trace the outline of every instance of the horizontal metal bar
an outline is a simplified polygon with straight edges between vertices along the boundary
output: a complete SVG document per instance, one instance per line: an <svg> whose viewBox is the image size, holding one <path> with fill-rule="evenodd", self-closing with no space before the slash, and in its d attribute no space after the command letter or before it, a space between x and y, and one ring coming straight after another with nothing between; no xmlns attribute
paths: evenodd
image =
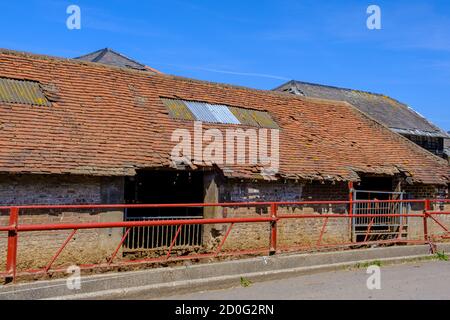
<svg viewBox="0 0 450 320"><path fill-rule="evenodd" d="M450 203L450 199L430 199L429 201L433 203L442 203L442 202L446 203Z"/></svg>
<svg viewBox="0 0 450 320"><path fill-rule="evenodd" d="M308 218L351 218L372 217L382 218L385 217L423 217L426 215L424 214L418 214L420 213L414 214L359 214L353 213L355 214L301 214L283 215L279 215L278 218L281 219L285 219Z"/></svg>
<svg viewBox="0 0 450 320"><path fill-rule="evenodd" d="M211 258L215 257L215 253L206 253L204 254L198 254L185 256L173 257L166 261L165 257L159 258L152 258L136 260L128 260L117 262L110 264L106 263L98 264L82 264L77 266L82 270L89 270L105 268L109 269L109 268L125 266L138 265L161 262L174 261L179 261L195 259L202 259ZM261 253L269 254L269 249L264 248L260 249L239 250L232 252L222 252L217 256L221 257L243 255L262 254ZM35 269L31 270L28 270L17 273L17 276L36 275L44 274L47 272L43 269ZM67 268L56 268L48 271L54 273L63 273L67 272ZM9 275L6 273L0 273L0 277L6 277Z"/></svg>
<svg viewBox="0 0 450 320"><path fill-rule="evenodd" d="M1 206L0 210L7 210L12 208L25 209L111 209L144 208L164 208L197 207L241 207L264 206L268 206L275 204L280 206L299 205L331 205L335 204L376 203L425 203L426 199L412 199L408 200L369 200L337 201L312 201L290 202L247 202L215 203L195 203L173 204L105 204L67 205L39 205Z"/></svg>
<svg viewBox="0 0 450 320"><path fill-rule="evenodd" d="M189 225L196 224L210 224L233 223L271 222L272 221L277 221L281 219L310 218L356 218L365 217L424 217L426 214L298 214L294 215L280 215L277 217L265 217L243 218L228 218L206 219L168 220L127 221L117 222L83 223L39 224L35 225L31 224L25 225L20 225L15 227L9 226L0 227L0 231L9 231L16 230L19 232L50 230L83 229L108 228L133 227L158 226Z"/></svg>
<svg viewBox="0 0 450 320"><path fill-rule="evenodd" d="M132 220L165 220L184 219L203 219L203 216L158 216L152 217L148 216L146 217L126 217L126 219L127 221Z"/></svg>
<svg viewBox="0 0 450 320"><path fill-rule="evenodd" d="M388 232L376 231L370 230L370 233L368 233L369 236L374 235L397 235L399 234L398 230L397 232ZM356 235L366 235L367 231L359 231L361 232L356 231L355 234ZM407 234L407 231L404 231L403 234ZM358 242L354 244L360 244L360 242Z"/></svg>
<svg viewBox="0 0 450 320"><path fill-rule="evenodd" d="M56 224L20 225L15 227L8 226L4 227L0 227L0 231L7 231L16 230L20 232L29 231L57 230L76 229L114 228L133 227L156 226L190 225L195 224L209 224L232 223L270 222L276 220L271 217L256 217L254 218L224 218L220 219L178 220L165 220L143 221L104 222L100 223L80 223Z"/></svg>
<svg viewBox="0 0 450 320"><path fill-rule="evenodd" d="M384 194L401 195L405 193L403 192L396 192L382 191L378 191L362 190L355 190L355 193L363 193L380 194Z"/></svg>

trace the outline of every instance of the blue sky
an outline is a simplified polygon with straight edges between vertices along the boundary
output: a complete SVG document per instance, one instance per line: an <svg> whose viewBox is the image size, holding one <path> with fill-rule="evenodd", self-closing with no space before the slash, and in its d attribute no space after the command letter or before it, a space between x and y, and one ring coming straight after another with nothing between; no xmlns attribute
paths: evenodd
<svg viewBox="0 0 450 320"><path fill-rule="evenodd" d="M1 2L0 47L66 57L74 57L105 47L109 47L166 73L207 80L265 89L271 89L291 79L351 88L386 94L406 103L444 129L450 130L450 1L400 0L393 1L271 0L213 1L209 0L120 1L116 0L100 1L25 0ZM380 5L382 16L382 30L370 30L366 28L367 7L372 4ZM66 25L66 7L76 3L81 9L81 30L67 30Z"/></svg>

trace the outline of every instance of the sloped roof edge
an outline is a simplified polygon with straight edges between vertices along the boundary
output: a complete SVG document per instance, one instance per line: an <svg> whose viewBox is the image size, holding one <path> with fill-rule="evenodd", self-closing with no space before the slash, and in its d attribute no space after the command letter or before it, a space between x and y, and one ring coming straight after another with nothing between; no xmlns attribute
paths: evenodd
<svg viewBox="0 0 450 320"><path fill-rule="evenodd" d="M405 112L409 112L410 114L414 114L416 120L420 119L422 128L418 128L413 125L405 126L407 125L402 126L387 124L389 128L400 133L423 136L446 138L450 138L450 136L444 131L415 110L409 106L391 97L378 93L367 91L351 89L347 88L301 81L295 80L291 80L273 89L275 91L279 91L290 86L295 88L299 93L308 96L303 86L310 86L318 88L330 89L339 92L359 93L363 95L368 95L376 97L380 99L390 99L397 107L405 109ZM380 122L384 122L381 118L376 120ZM361 107L355 104L353 104L358 108Z"/></svg>

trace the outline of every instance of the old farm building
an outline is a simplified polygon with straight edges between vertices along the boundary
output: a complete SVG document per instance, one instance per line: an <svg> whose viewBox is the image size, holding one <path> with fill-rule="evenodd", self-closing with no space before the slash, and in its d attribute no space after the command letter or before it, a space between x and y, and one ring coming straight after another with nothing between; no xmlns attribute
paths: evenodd
<svg viewBox="0 0 450 320"><path fill-rule="evenodd" d="M446 157L449 162L450 162L450 138L444 140L444 151L445 159ZM448 132L447 133L450 137L450 132Z"/></svg>
<svg viewBox="0 0 450 320"><path fill-rule="evenodd" d="M307 97L346 101L381 123L387 126L393 131L402 135L429 151L443 158L447 158L444 145L446 139L450 138L448 134L406 105L388 96L362 91L297 81L292 80L273 90L299 95Z"/></svg>
<svg viewBox="0 0 450 320"><path fill-rule="evenodd" d="M445 194L450 178L448 163L377 122L346 102L316 99L277 92L257 90L228 85L211 83L155 73L76 60L55 58L3 50L0 54L0 204L55 204L162 203L326 200L348 200L349 182L354 182L357 189L390 192L404 192L402 196L410 198L434 197ZM194 158L190 166L176 167L171 160L171 152L176 144L171 137L176 129L194 130L194 120L202 120L204 130L211 128L220 130L258 128L279 129L279 170L269 178L263 176L257 164L241 164L231 165ZM190 210L141 210L102 212L23 212L20 219L36 223L48 221L105 221L131 219L183 217L198 218L264 214L265 210L194 208ZM76 240L84 246L76 254L84 258L104 257L104 253L114 248L122 235L122 229L81 233ZM38 239L31 233L20 249L21 261L37 261L47 252L38 248L43 241L47 247L64 240L56 233L40 234ZM257 225L243 227L230 237L229 246L255 246L268 241L261 237ZM279 234L282 240L295 242L308 241L307 236L317 225L296 225ZM201 246L221 235L223 229L195 229L185 245ZM168 246L158 234L158 240L131 237L136 242L126 244L124 250L145 249ZM344 239L350 237L346 223L333 222L326 237ZM310 207L307 211L319 214L330 208ZM331 209L336 213L346 213L346 205ZM8 216L4 214L1 218L5 224Z"/></svg>

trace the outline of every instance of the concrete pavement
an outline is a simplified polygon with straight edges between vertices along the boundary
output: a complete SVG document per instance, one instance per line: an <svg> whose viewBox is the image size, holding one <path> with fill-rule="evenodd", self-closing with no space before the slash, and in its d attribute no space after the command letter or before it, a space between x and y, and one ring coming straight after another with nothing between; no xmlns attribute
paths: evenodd
<svg viewBox="0 0 450 320"><path fill-rule="evenodd" d="M185 294L205 290L213 290L230 288L239 284L240 278L244 277L254 282L268 281L322 272L336 271L351 267L357 264L365 263L376 260L382 260L384 265L431 258L428 245L418 245L416 246L398 246L318 253L288 254L283 254L267 257L259 257L226 261L220 262L195 264L176 267L169 267L137 271L113 273L108 273L97 275L85 275L81 277L79 290L74 290L67 285L69 279L60 279L0 286L0 300L7 299L125 299L158 298L165 296ZM438 244L438 251L450 252L450 244Z"/></svg>
<svg viewBox="0 0 450 320"><path fill-rule="evenodd" d="M344 299L373 300L382 299L386 300L407 299L429 299L446 300L450 299L450 261L424 261L397 265L381 266L381 289L369 290L365 284L370 275L366 274L366 268L336 271L292 277L264 282L257 282L248 287L237 287L229 289L199 292L190 294L169 296L164 299L201 300L245 300L278 299L287 300L310 299ZM146 299L145 295L141 295L138 299Z"/></svg>

